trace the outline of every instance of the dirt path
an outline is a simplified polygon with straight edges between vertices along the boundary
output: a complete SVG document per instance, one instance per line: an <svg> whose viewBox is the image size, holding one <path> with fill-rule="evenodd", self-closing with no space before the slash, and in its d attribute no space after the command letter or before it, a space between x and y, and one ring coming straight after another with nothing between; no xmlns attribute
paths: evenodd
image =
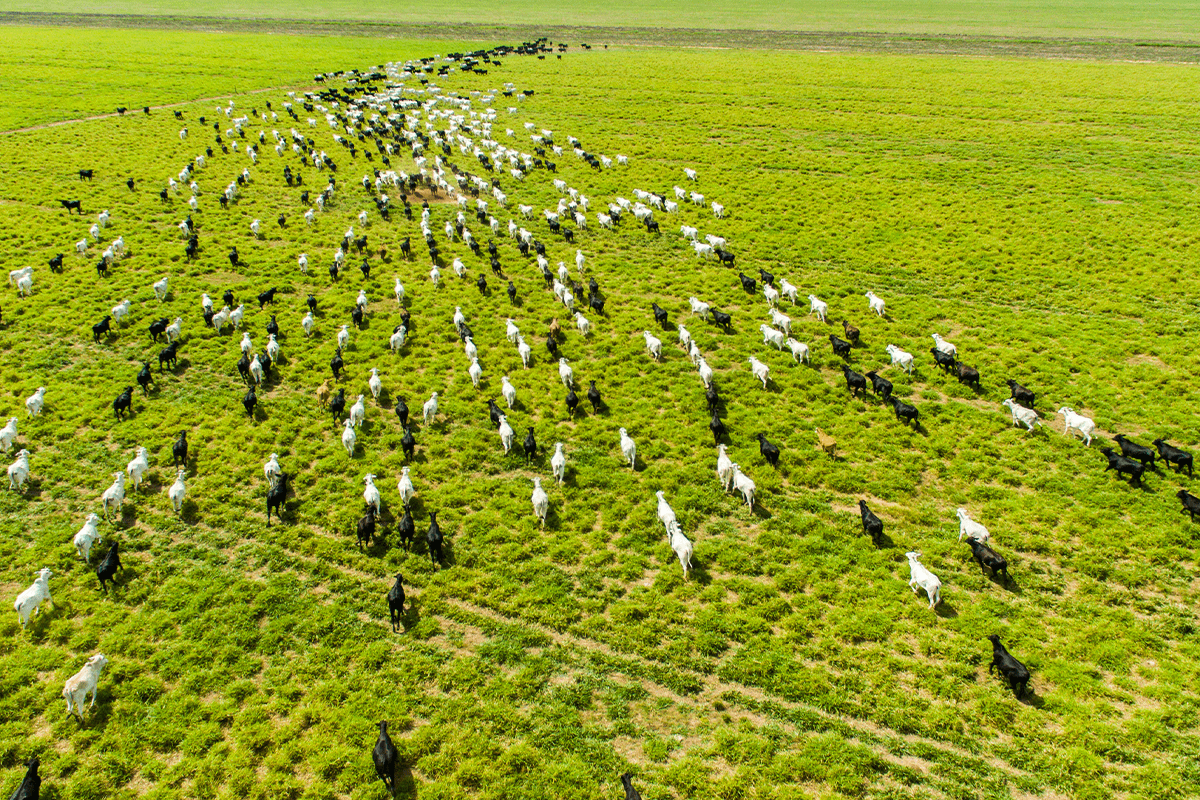
<svg viewBox="0 0 1200 800"><path fill-rule="evenodd" d="M316 88L309 86L302 87L294 86L272 87L252 90L240 93L193 99L169 104L150 106L151 111L155 111L186 106L196 103L203 103L224 100L249 95L272 92L285 92L289 91L306 92ZM8 130L0 131L0 135L7 135L28 132L76 123L105 119L120 116L117 112L113 112L78 118L54 121L26 127ZM125 113L132 116L143 113L142 109L130 109Z"/></svg>

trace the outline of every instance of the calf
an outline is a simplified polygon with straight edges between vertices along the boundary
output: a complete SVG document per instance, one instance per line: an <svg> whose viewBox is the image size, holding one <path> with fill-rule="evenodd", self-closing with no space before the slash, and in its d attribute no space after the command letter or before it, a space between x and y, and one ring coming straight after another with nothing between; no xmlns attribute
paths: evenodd
<svg viewBox="0 0 1200 800"><path fill-rule="evenodd" d="M873 395L880 396L885 404L890 402L891 394L893 390L893 384L889 381L879 376L876 371L867 372L865 376L871 380Z"/></svg>
<svg viewBox="0 0 1200 800"><path fill-rule="evenodd" d="M860 396L865 395L866 387L866 380L863 375L853 371L848 365L843 365L842 367L846 380L848 389L853 396Z"/></svg>
<svg viewBox="0 0 1200 800"><path fill-rule="evenodd" d="M973 558L980 564L981 568L991 569L993 577L1001 574L1006 589L1009 583L1006 560L985 544L976 538L968 538L967 543L972 548Z"/></svg>
<svg viewBox="0 0 1200 800"><path fill-rule="evenodd" d="M989 674L996 670L1002 678L1008 682L1019 700L1026 694L1030 674L1028 670L1023 664L1012 657L1001 643L998 635L993 634L987 637L993 645L993 658L989 666Z"/></svg>
<svg viewBox="0 0 1200 800"><path fill-rule="evenodd" d="M883 534L883 522L872 512L871 512L865 501L860 500L859 507L862 525L864 533L871 536L872 540L876 546L880 546Z"/></svg>
<svg viewBox="0 0 1200 800"><path fill-rule="evenodd" d="M1153 469L1155 465L1155 459L1156 453L1153 448L1142 446L1128 440L1124 435L1118 434L1113 438L1119 445L1123 455L1127 458L1139 461L1146 467Z"/></svg>
<svg viewBox="0 0 1200 800"><path fill-rule="evenodd" d="M1126 473L1130 476L1131 483L1140 483L1145 469L1145 465L1137 461L1116 454L1112 448L1105 448L1101 451L1108 461L1105 471L1114 470L1119 474Z"/></svg>
<svg viewBox="0 0 1200 800"><path fill-rule="evenodd" d="M1192 476L1193 462L1193 458L1192 454L1174 447L1166 443L1165 440L1160 438L1153 441L1162 460L1168 464L1168 470L1172 464L1181 473L1185 465L1191 478Z"/></svg>

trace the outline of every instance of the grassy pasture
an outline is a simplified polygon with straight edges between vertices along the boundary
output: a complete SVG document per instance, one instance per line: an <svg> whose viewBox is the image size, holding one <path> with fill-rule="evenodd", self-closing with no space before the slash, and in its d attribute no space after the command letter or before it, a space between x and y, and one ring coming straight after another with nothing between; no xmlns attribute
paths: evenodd
<svg viewBox="0 0 1200 800"><path fill-rule="evenodd" d="M139 114L144 105L162 105L257 91L277 87L282 91L312 87L314 72L340 69L346 62L369 66L401 55L405 58L474 44L433 40L410 41L330 36L275 36L155 30L95 30L4 26L5 47L0 50L0 84L6 103L0 111L0 131L114 112L119 105ZM103 52L105 57L96 59L89 55Z"/></svg>
<svg viewBox="0 0 1200 800"><path fill-rule="evenodd" d="M0 594L14 598L41 565L52 568L55 606L23 634L11 615L0 626L0 786L13 785L29 752L41 753L49 797L373 797L373 722L388 717L408 769L401 786L406 797L615 797L617 772L633 768L646 797L1188 797L1197 781L1196 527L1178 515L1174 492L1191 481L1160 471L1140 491L1102 473L1099 452L1062 437L1058 417L1030 436L1010 427L999 382L1010 375L1038 391L1042 410L1068 405L1095 416L1103 434L1163 435L1194 450L1200 438L1188 400L1198 369L1192 329L1198 285L1189 207L1194 195L1193 72L1179 67L795 54L617 50L542 62L513 58L487 76L455 76L446 88L487 88L508 80L538 92L496 128L532 121L608 155L629 154L630 167L595 174L569 154L557 160L563 177L597 202L641 188L669 192L688 164L701 170L700 192L727 205L728 221L687 205L652 238L633 226L579 235L609 308L586 341L571 330L564 348L579 380L597 379L609 408L568 421L556 372L539 346L527 372L503 334L510 313L534 345L560 309L507 239L499 247L522 302L512 310L497 281L486 298L445 268L440 290L428 285L426 259L401 260L395 243L417 229L401 215L360 228L354 216L371 202L356 182L372 164L341 153L327 127L301 128L340 163L336 201L309 229L277 156L267 147L238 204L223 212L214 196L249 160L218 153L200 173L202 257L188 265L175 224L188 213L181 196L163 206L156 190L211 139L194 120L214 104L187 106L188 141L167 112L75 124L0 137L0 252L9 266L36 265L34 297L3 301L0 416L21 417L19 444L31 450L32 490L0 493ZM742 294L734 272L698 262L676 234L681 222L726 235L743 269L763 265L863 329L855 369L880 368L922 412L922 430L905 430L875 402L850 399L824 336L835 329L793 312L795 335L815 349L811 368L762 346L763 300ZM432 390L442 392L439 420L415 426L418 531L435 510L449 539L450 567L434 570L424 549L352 546L363 473L376 472L394 530L401 430L387 406L400 393L415 412ZM668 332L661 365L641 350L652 299L689 327L718 373L734 457L759 484L756 512L718 491L700 381ZM259 350L267 338L252 295L275 284L285 358L255 420L245 417L235 366L238 338L203 330L198 296L236 292ZM127 569L109 598L75 556L70 538L139 444L151 449L151 482L102 533L128 550ZM360 286L370 293L369 320L346 354L351 401L379 365L386 394L369 408L353 462L312 398ZM513 428L566 444L570 470L543 532L529 512L529 479L550 467L503 454L482 404L508 373L519 389ZM107 404L152 354L146 323L178 314L186 321L180 365L119 424ZM1016 580L1009 591L981 576L956 537L953 509L962 504L989 527ZM102 207L133 252L104 280L71 248ZM86 726L62 717L61 682L97 649L112 659ZM333 286L323 268L349 224L391 253L365 282L353 267ZM1018 704L986 670L992 631L1033 668L1034 700ZM696 546L695 573L686 584L654 518L653 491L662 488ZM282 524L265 525L261 465L273 451L298 480ZM947 334L987 384L979 395L934 371L930 332ZM170 441L187 428L195 452L183 518L169 513ZM936 614L906 588L909 547L943 580L946 602ZM486 378L476 393L449 320L460 305L475 330ZM390 290L395 275L406 284L416 330L400 357L385 351L398 311ZM383 592L401 570L413 605L400 636L388 632ZM89 326L125 296L135 302L130 324L104 344L92 344ZM512 205L557 203L548 175L535 172L523 186L502 178ZM731 335L686 317L693 293L736 315ZM884 518L890 545L878 550L857 533L860 496ZM316 39L308 56L315 68L377 64L383 43L361 62ZM885 366L889 341L918 354L913 380ZM620 467L616 429L624 425L640 445L637 472ZM779 473L764 465L751 437L762 430L785 451ZM25 422L22 402L39 384L49 387L44 415ZM322 308L312 343L298 328L310 290ZM744 364L751 353L771 364L773 387L763 392ZM814 453L814 424L839 439L839 460ZM866 315L866 288L888 299L888 319ZM459 244L444 247L475 275L487 266ZM554 262L574 254L533 221ZM149 285L170 273L172 296L160 306ZM240 110L283 99L279 92L237 99ZM234 273L223 255L235 243L250 267ZM84 201L83 221L56 207L68 195ZM58 250L67 253L63 275L41 267ZM305 185L319 190L327 176L305 167ZM432 226L439 233L451 207L435 204ZM307 279L294 266L300 251L313 262Z"/></svg>
<svg viewBox="0 0 1200 800"><path fill-rule="evenodd" d="M1200 24L1200 6L1196 2L1148 3L1131 0L1092 0L1088 2L1008 0L969 3L962 0L812 0L802 3L768 0L727 3L716 0L657 0L651 3L616 0L587 7L549 6L529 0L507 0L502 8L485 0L462 0L451 5L396 4L372 7L348 0L326 0L285 9L263 0L205 0L199 3L176 0L117 0L105 3L19 0L4 0L1 11L196 17L364 21L375 24L426 24L449 23L659 28L746 29L789 31L841 31L954 35L1143 38L1171 41L1194 41Z"/></svg>

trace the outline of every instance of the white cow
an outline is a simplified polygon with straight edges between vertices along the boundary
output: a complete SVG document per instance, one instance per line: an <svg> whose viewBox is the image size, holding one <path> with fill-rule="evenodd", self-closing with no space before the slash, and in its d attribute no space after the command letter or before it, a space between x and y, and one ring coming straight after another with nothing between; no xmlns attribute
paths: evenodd
<svg viewBox="0 0 1200 800"><path fill-rule="evenodd" d="M566 461L562 442L557 442L555 446L555 450L551 459L552 473L560 485L564 483L565 475Z"/></svg>
<svg viewBox="0 0 1200 800"><path fill-rule="evenodd" d="M619 430L621 451L624 457L629 463L632 469L636 469L635 465L636 459L636 445L633 439L628 436L626 429L622 427Z"/></svg>
<svg viewBox="0 0 1200 800"><path fill-rule="evenodd" d="M541 527L544 528L548 512L549 504L548 496L541 486L540 477L534 477L533 480L534 487L532 493L531 500L535 515L539 519Z"/></svg>
<svg viewBox="0 0 1200 800"><path fill-rule="evenodd" d="M932 335L937 350L945 354L953 357L957 357L957 350L956 346L943 339L940 335L936 333Z"/></svg>
<svg viewBox="0 0 1200 800"><path fill-rule="evenodd" d="M648 351L655 360L661 360L662 341L656 337L647 330L643 330L643 335L646 347Z"/></svg>
<svg viewBox="0 0 1200 800"><path fill-rule="evenodd" d="M1017 404L1015 400L1010 398L1003 401L1002 404L1009 408L1012 414L1013 422L1014 426L1026 425L1028 431L1032 431L1035 425L1040 426L1039 417L1036 411Z"/></svg>
<svg viewBox="0 0 1200 800"><path fill-rule="evenodd" d="M792 354L794 360L798 363L806 362L811 363L810 352L808 345L789 337L785 342Z"/></svg>
<svg viewBox="0 0 1200 800"><path fill-rule="evenodd" d="M782 350L785 340L785 334L766 324L760 324L760 330L763 336L763 340L764 344L774 344L778 349Z"/></svg>
<svg viewBox="0 0 1200 800"><path fill-rule="evenodd" d="M733 463L726 453L726 445L718 444L718 457L716 471L723 488L727 492L731 490L733 477Z"/></svg>
<svg viewBox="0 0 1200 800"><path fill-rule="evenodd" d="M810 301L810 316L815 313L823 323L827 321L827 313L828 307L826 303L818 298L811 294L807 296Z"/></svg>
<svg viewBox="0 0 1200 800"><path fill-rule="evenodd" d="M879 317L884 317L885 302L871 291L867 291L864 296L868 299L870 308L876 312Z"/></svg>
<svg viewBox="0 0 1200 800"><path fill-rule="evenodd" d="M749 477L742 473L738 464L733 462L732 467L732 487L734 491L741 492L749 508L753 509L754 496L756 488L755 484Z"/></svg>
<svg viewBox="0 0 1200 800"><path fill-rule="evenodd" d="M29 463L28 458L29 454L26 449L22 449L17 453L15 461L9 466L7 472L10 484L10 489L23 490L23 487L28 478L29 472Z"/></svg>
<svg viewBox="0 0 1200 800"><path fill-rule="evenodd" d="M73 542L81 558L87 563L90 559L90 550L94 545L103 542L98 529L100 516L90 513L83 526L75 536Z"/></svg>
<svg viewBox="0 0 1200 800"><path fill-rule="evenodd" d="M691 559L693 552L693 547L691 542L682 532L676 521L672 520L668 528L669 542L677 557L683 570L684 580L688 579L688 572L691 567Z"/></svg>
<svg viewBox="0 0 1200 800"><path fill-rule="evenodd" d="M113 483L102 495L102 500L105 519L109 519L109 509L110 505L114 506L119 513L124 499L124 487L125 473L119 471L113 474L115 478Z"/></svg>
<svg viewBox="0 0 1200 800"><path fill-rule="evenodd" d="M748 360L754 375L762 382L764 389L767 388L769 376L769 367L765 364L752 356Z"/></svg>
<svg viewBox="0 0 1200 800"><path fill-rule="evenodd" d="M986 527L970 518L967 512L963 507L956 510L956 515L960 522L960 529L959 542L965 537L970 540L973 539L985 545L990 541L990 533Z"/></svg>
<svg viewBox="0 0 1200 800"><path fill-rule="evenodd" d="M934 609L941 601L940 591L942 583L936 577L917 560L921 557L921 552L906 552L906 556L909 562L911 578L908 583L914 594L918 593L918 586L926 591L930 602L930 610Z"/></svg>
<svg viewBox="0 0 1200 800"><path fill-rule="evenodd" d="M48 581L52 574L48 568L42 568L37 574L37 576L31 586L19 594L14 604L14 608L18 615L22 628L26 627L32 614L36 612L40 615L40 605L43 601L53 604L49 588Z"/></svg>
<svg viewBox="0 0 1200 800"><path fill-rule="evenodd" d="M96 654L89 659L81 670L66 681L62 695L66 701L68 714L73 713L82 721L82 714L83 706L89 692L92 696L89 708L94 707L97 693L97 686L102 670L108 664L108 660L103 654Z"/></svg>
<svg viewBox="0 0 1200 800"><path fill-rule="evenodd" d="M1090 443L1095 425L1094 420L1083 416L1077 413L1068 407L1063 407L1058 410L1058 413L1064 416L1064 435L1070 435L1072 431L1076 431L1086 439L1086 446L1090 446Z"/></svg>
<svg viewBox="0 0 1200 800"><path fill-rule="evenodd" d="M901 349L895 345L889 344L885 349L889 355L893 366L899 366L903 369L910 375L912 374L914 359L912 354Z"/></svg>

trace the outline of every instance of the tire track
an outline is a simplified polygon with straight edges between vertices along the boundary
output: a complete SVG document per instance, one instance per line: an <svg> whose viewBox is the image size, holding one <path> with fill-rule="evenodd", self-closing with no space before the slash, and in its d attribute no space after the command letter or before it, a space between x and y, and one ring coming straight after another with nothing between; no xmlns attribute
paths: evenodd
<svg viewBox="0 0 1200 800"><path fill-rule="evenodd" d="M636 654L618 651L599 641L567 633L521 618L513 618L463 599L445 594L440 600L462 611L506 625L520 625L539 633L559 646L596 653L615 660L623 660L654 669L666 668L687 674L697 680L702 688L694 697L683 696L667 687L656 684L679 702L693 703L700 701L710 705L731 695L747 698L750 706L774 705L793 711L801 712L848 727L864 735L866 742L878 742L873 747L879 755L892 763L898 763L896 755L884 749L888 739L910 743L917 743L956 758L980 762L988 765L1010 778L1026 777L1025 772L998 758L980 755L952 744L913 734L904 734L864 719L836 715L815 706L774 696L758 688L724 680L714 675L708 675L675 665L661 663Z"/></svg>
<svg viewBox="0 0 1200 800"><path fill-rule="evenodd" d="M246 96L271 92L302 91L310 91L318 87L310 86L281 86L279 87L270 87L231 94L193 99L184 101L153 106L148 107L153 111L171 109L201 103L217 101ZM84 117L60 120L14 129L0 131L0 136L31 132L56 127L77 123L101 120L121 116L116 112L112 112ZM130 109L127 113L132 116L136 113L142 113L140 108L136 110Z"/></svg>

